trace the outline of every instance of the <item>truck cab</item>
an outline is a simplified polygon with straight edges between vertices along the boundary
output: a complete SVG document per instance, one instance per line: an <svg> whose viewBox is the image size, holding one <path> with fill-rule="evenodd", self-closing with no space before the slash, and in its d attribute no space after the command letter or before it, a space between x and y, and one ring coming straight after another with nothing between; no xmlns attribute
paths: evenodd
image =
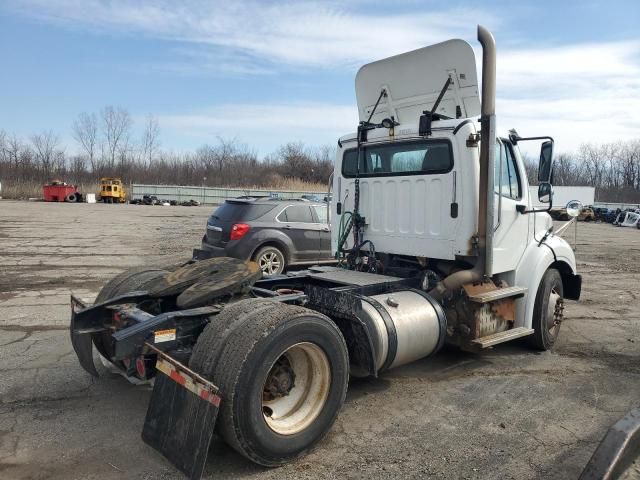
<svg viewBox="0 0 640 480"><path fill-rule="evenodd" d="M515 130L502 132L496 129L495 100L495 61L484 62L483 83L489 91L480 99L475 56L472 47L462 39L448 41L362 66L355 79L360 121L357 132L339 138L334 172L332 212L332 247L337 256L357 268L393 274L416 267L421 268L425 277L425 290L430 292L429 281L436 284L455 271L478 269L479 273L458 286L470 291L492 282L494 286L509 286L513 294L514 312L509 323L492 318L497 330L481 328L484 333L494 334L514 330L523 337L535 333L533 317L536 298L548 270L553 269L560 276L564 297L579 298L580 285L573 251L565 240L553 234L553 223L548 213L552 200L551 183L553 140L549 137L521 138ZM519 144L526 141L542 141L539 174L540 188L538 202L532 199ZM449 288L443 300L453 305L456 288ZM539 346L551 347L557 333L550 334ZM542 201L548 208L535 208ZM483 147L487 161L482 162ZM503 335L505 341L514 336Z"/></svg>

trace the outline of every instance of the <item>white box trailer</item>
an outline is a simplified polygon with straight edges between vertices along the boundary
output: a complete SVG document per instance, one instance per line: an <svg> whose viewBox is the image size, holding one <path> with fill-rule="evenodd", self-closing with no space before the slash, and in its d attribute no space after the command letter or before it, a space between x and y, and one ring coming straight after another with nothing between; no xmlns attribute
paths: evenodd
<svg viewBox="0 0 640 480"><path fill-rule="evenodd" d="M588 186L553 186L553 209L564 208L569 201L576 200L580 201L583 205L588 206L594 205L595 199L595 188ZM544 206L538 202L537 186L529 186L530 196L534 201L534 205L539 206Z"/></svg>

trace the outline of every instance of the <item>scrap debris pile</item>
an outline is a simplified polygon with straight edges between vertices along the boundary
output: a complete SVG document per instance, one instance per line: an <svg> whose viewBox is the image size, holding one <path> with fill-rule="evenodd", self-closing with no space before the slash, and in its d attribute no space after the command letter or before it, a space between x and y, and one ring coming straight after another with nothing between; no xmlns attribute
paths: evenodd
<svg viewBox="0 0 640 480"><path fill-rule="evenodd" d="M201 204L199 201L192 199L185 201L179 202L175 200L168 200L160 199L154 195L143 195L142 199L133 199L129 202L132 204L141 205L151 205L174 206L198 206Z"/></svg>

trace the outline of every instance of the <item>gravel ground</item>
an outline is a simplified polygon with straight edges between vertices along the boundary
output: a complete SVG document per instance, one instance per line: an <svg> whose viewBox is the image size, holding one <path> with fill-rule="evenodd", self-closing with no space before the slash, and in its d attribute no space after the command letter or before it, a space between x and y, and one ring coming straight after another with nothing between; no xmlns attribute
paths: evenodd
<svg viewBox="0 0 640 480"><path fill-rule="evenodd" d="M505 344L479 355L449 351L388 373L377 379L352 380L345 405L330 433L312 453L297 462L272 471L250 464L215 437L205 476L219 478L576 478L610 424L640 402L640 321L638 316L640 289L640 231L603 224L579 224L577 251L579 268L584 277L583 300L568 303L559 343L555 352L534 353L522 343ZM150 393L149 386L133 386L120 376L108 375L94 380L79 367L70 345L68 331L70 292L90 300L109 277L130 266L188 257L201 238L209 207L152 207L121 205L52 204L0 201L0 479L179 479L184 478L160 455L141 441L140 434Z"/></svg>

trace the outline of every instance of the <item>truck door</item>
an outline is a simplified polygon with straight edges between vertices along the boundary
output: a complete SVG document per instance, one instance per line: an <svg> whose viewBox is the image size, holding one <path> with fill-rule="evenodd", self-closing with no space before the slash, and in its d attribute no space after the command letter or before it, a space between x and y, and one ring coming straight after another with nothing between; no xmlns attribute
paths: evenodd
<svg viewBox="0 0 640 480"><path fill-rule="evenodd" d="M529 195L524 168L518 152L507 139L498 139L496 147L495 160L494 189L495 193L494 204L494 223L493 264L492 273L497 273L514 270L523 254L528 242L529 215L518 212L517 207L529 208Z"/></svg>

